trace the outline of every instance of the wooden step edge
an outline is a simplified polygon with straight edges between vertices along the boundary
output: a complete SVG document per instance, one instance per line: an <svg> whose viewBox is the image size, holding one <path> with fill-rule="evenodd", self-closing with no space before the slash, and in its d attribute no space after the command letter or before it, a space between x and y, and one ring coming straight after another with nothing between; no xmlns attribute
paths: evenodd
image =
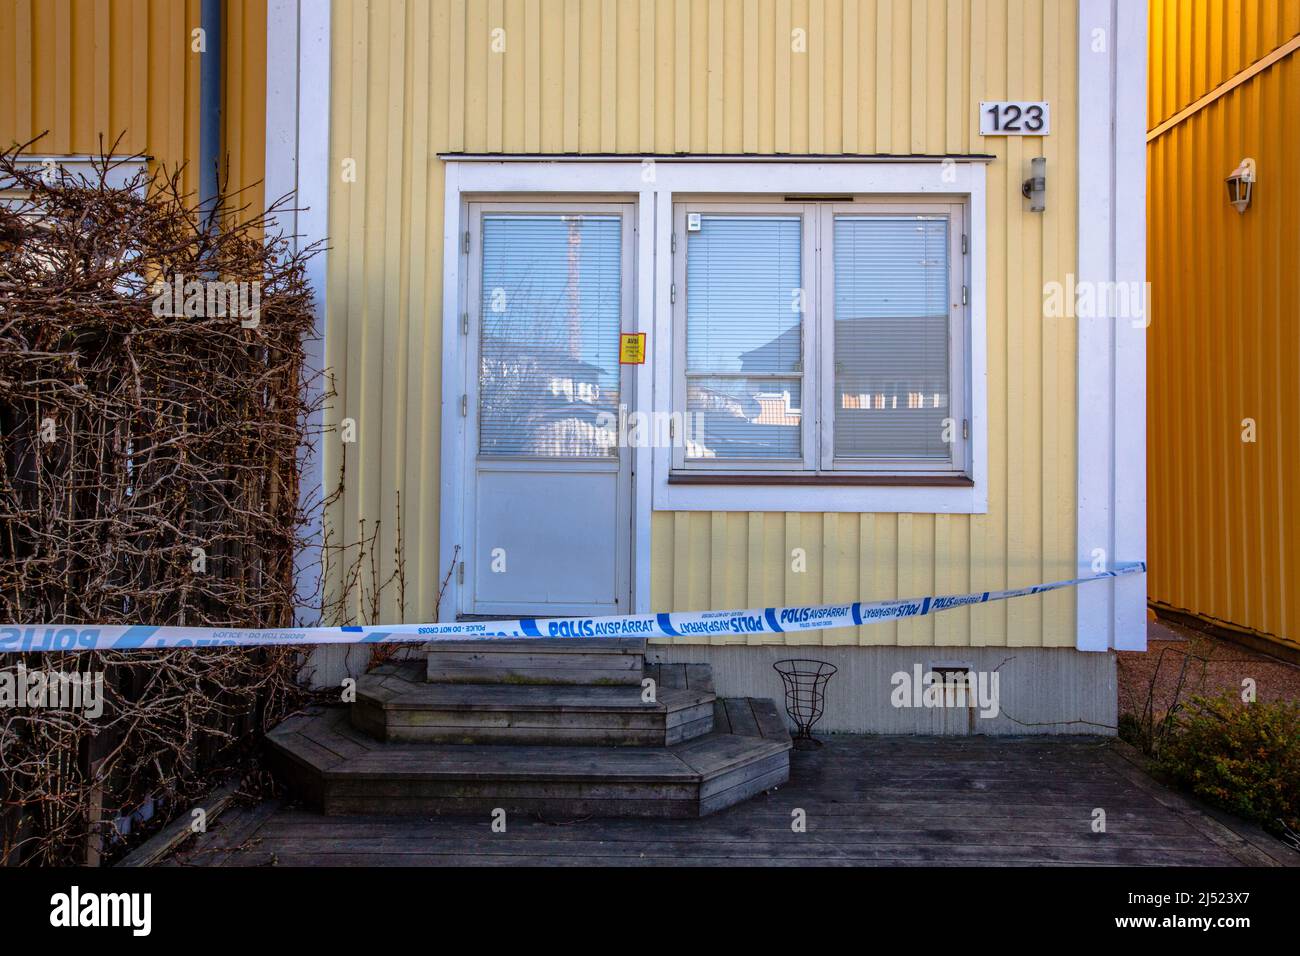
<svg viewBox="0 0 1300 956"><path fill-rule="evenodd" d="M496 638L492 639L431 642L421 646L424 650L432 654L448 652L459 653L470 651L494 654L528 653L533 654L557 654L644 655L646 650L646 640L642 638L543 638L521 639Z"/></svg>
<svg viewBox="0 0 1300 956"><path fill-rule="evenodd" d="M668 713L667 708L661 704L643 704L639 702L623 706L605 703L588 705L572 704L517 703L493 701L489 702L445 702L426 700L397 699L386 701L372 701L372 706L381 707L386 711L432 711L454 713L549 713L553 714L586 713L635 715L653 716Z"/></svg>
<svg viewBox="0 0 1300 956"><path fill-rule="evenodd" d="M519 701L447 701L420 699L417 694L380 697L358 687L358 703L364 699L369 706L390 711L486 712L493 713L591 713L625 715L668 715L712 703L716 695L702 692L676 692L666 699L662 696L654 702L644 702L637 699L625 704L601 703L558 703ZM499 687L503 685L479 685L486 687Z"/></svg>
<svg viewBox="0 0 1300 956"><path fill-rule="evenodd" d="M632 798L593 799L585 796L556 798L544 796L522 797L387 797L379 798L332 795L322 801L321 811L326 817L371 814L446 816L482 815L500 807L511 814L525 814L542 819L568 822L590 818L665 820L669 819L699 819L703 814L697 795L685 798L657 795ZM382 802L382 809L374 809L377 802Z"/></svg>
<svg viewBox="0 0 1300 956"><path fill-rule="evenodd" d="M691 745L702 746L707 745L710 735L705 735L676 745L672 749L683 751L677 754L682 761L700 774L704 781L745 766L756 761L792 751L792 744L773 741L755 737L744 737L746 741L752 742L744 752L712 762L697 758L693 761L690 751Z"/></svg>
<svg viewBox="0 0 1300 956"><path fill-rule="evenodd" d="M677 785L677 784L699 785L704 777L697 771L683 764L681 769L647 771L643 772L611 771L539 770L509 769L476 770L461 768L407 770L352 768L342 765L321 772L325 783L344 781L383 781L396 783L441 782L490 782L520 784L538 783ZM606 750L617 748L600 748Z"/></svg>

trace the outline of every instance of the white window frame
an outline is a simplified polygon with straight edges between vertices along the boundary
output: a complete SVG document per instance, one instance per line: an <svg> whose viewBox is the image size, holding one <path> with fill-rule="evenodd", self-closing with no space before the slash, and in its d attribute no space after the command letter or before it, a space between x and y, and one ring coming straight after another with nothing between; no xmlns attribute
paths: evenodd
<svg viewBox="0 0 1300 956"><path fill-rule="evenodd" d="M909 476L927 475L969 477L969 436L967 355L969 350L969 303L964 301L968 280L963 242L969 250L966 205L962 202L909 199L881 199L875 196L870 202L828 204L822 211L819 256L821 264L821 327L824 332L820 369L822 374L820 411L825 413L821 421L821 471L829 475L840 474L894 475L904 481ZM948 356L949 376L948 417L952 419L951 461L945 466L917 459L837 459L834 454L834 374L830 371L834 363L834 299L834 225L837 215L891 215L944 216L948 222Z"/></svg>
<svg viewBox="0 0 1300 956"><path fill-rule="evenodd" d="M969 349L969 304L963 300L968 281L963 244L967 237L966 203L921 198L871 196L852 201L756 202L742 198L676 203L673 215L674 242L673 347L673 412L687 413L687 364L688 308L691 292L687 278L690 241L686 218L691 214L801 217L801 267L804 296L799 377L801 381L801 459L782 460L686 458L684 442L673 447L671 481L696 473L733 475L739 483L749 476L819 477L829 484L852 476L892 477L901 485L918 477L970 478L967 356ZM834 300L833 238L835 220L843 215L945 217L948 223L949 373L948 417L953 420L951 459L946 463L915 459L838 459L834 453Z"/></svg>
<svg viewBox="0 0 1300 956"><path fill-rule="evenodd" d="M690 245L685 219L689 213L714 214L741 216L799 218L801 239L800 278L805 300L805 309L801 319L802 327L801 367L798 373L773 377L801 379L800 459L686 459L684 442L678 441L671 450L673 472L712 471L753 474L806 474L815 470L816 438L816 417L809 410L816 405L817 395L807 387L812 379L808 366L808 356L817 354L815 297L808 294L817 282L816 236L818 227L815 204L741 201L676 203L673 227L677 246L673 266L675 295L672 336L673 354L673 390L672 411L682 415L681 422L687 422L687 305L689 298L687 275L687 250Z"/></svg>
<svg viewBox="0 0 1300 956"><path fill-rule="evenodd" d="M968 294L967 382L969 435L966 451L967 484L923 484L913 477L894 483L809 482L803 477L793 484L689 484L672 482L672 454L657 449L653 459L653 509L667 511L745 511L988 514L987 323L986 307L987 243L987 163L979 158L970 160L801 162L657 162L654 183L657 223L671 222L674 204L719 196L769 197L780 202L787 196L868 196L882 202L894 197L962 203L966 208L969 254L966 259ZM668 290L672 280L671 230L661 229L656 232L655 323L651 331L655 381L654 410L671 413L673 316Z"/></svg>
<svg viewBox="0 0 1300 956"><path fill-rule="evenodd" d="M102 162L101 157L89 154L25 154L17 157L16 165L29 167L38 172L50 166L61 172L66 171L74 177L83 177L93 182L98 180L98 172ZM121 188L139 173L147 171L148 158L140 155L112 155L107 158L110 166L104 179L109 188ZM14 181L0 180L0 204L13 208L29 197L27 191L17 188Z"/></svg>

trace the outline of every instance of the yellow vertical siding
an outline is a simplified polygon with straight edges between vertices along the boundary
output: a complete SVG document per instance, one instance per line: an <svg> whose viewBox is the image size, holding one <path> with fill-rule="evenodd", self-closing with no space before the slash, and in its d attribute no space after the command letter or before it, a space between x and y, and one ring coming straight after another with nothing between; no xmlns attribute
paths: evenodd
<svg viewBox="0 0 1300 956"><path fill-rule="evenodd" d="M1149 127L1154 128L1300 33L1300 0L1150 0Z"/></svg>
<svg viewBox="0 0 1300 956"><path fill-rule="evenodd" d="M357 421L357 444L347 446L347 491L329 521L345 537L381 521L381 561L393 553L399 493L408 580L406 619L430 619L443 568L437 567L443 168L439 152L994 154L988 191L989 514L979 515L655 513L652 523L651 601L655 608L683 609L895 596L1020 585L1069 575L1075 565L1075 327L1072 320L1042 321L1042 284L1073 272L1076 252L1076 4L1070 0L431 0L334 2L331 135L334 166L355 158L358 182L331 181L328 351L339 394L331 417ZM953 612L935 618L799 638L811 642L1074 646L1074 595L1066 592ZM983 98L1049 99L1054 133L1042 142L979 137L978 101ZM1027 163L1040 147L1048 158L1051 182L1047 214L1028 214L1019 191ZM337 473L342 445L325 443L326 475ZM790 551L799 546L807 554L807 572L792 572ZM504 28L504 52L491 50L492 30ZM399 616L390 600L383 619Z"/></svg>
<svg viewBox="0 0 1300 956"><path fill-rule="evenodd" d="M1002 82L1022 77L1028 86L1042 86L1047 71L1074 60L1075 3L1043 0L429 0L430 33L418 48L412 35L392 39L401 52L432 59L450 82L434 107L447 124L440 151L490 152L825 153L956 153L989 146L978 137L976 63L987 45L1016 55L998 62ZM335 23L347 25L336 43L356 42L357 18L410 21L420 4L335 0ZM492 52L492 30L503 29L504 52ZM389 44L366 29L369 51ZM1057 101L1072 106L1074 96L1063 82ZM792 50L796 30L807 52Z"/></svg>
<svg viewBox="0 0 1300 956"><path fill-rule="evenodd" d="M222 136L223 163L229 161L229 178L233 187L244 190L237 200L239 206L248 206L253 212L262 210L266 199L273 200L280 197L265 197L261 182L264 176L266 144L266 0L224 0L224 59L223 76L224 98Z"/></svg>
<svg viewBox="0 0 1300 956"><path fill-rule="evenodd" d="M1150 597L1159 604L1189 611L1300 647L1300 495L1294 490L1300 467L1300 327L1300 237L1295 212L1300 195L1293 171L1300 167L1300 132L1293 121L1300 107L1300 55L1294 52L1149 142L1149 269L1153 304L1148 353L1149 419ZM1152 7L1152 128L1300 34L1300 1L1261 3L1252 16L1224 18L1222 3L1164 0ZM1223 180L1245 156L1257 160L1260 178L1252 208L1241 216L1229 205ZM1257 442L1242 442L1242 420L1256 420Z"/></svg>
<svg viewBox="0 0 1300 956"><path fill-rule="evenodd" d="M98 154L123 134L119 153L146 153L170 168L195 159L198 151L199 54L191 52L190 31L199 24L199 0L5 0L0 5L0 146L12 146L49 131L34 149L41 154ZM236 188L260 181L264 164L266 0L226 0L225 4L223 149L230 155L230 181ZM260 185L243 194L242 203L262 204ZM186 190L197 188L197 174L192 164L184 178Z"/></svg>

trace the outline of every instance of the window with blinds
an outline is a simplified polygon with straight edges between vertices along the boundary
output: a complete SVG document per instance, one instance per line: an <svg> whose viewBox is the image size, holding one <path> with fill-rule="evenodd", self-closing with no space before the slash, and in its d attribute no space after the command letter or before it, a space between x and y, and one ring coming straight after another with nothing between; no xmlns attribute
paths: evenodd
<svg viewBox="0 0 1300 956"><path fill-rule="evenodd" d="M608 457L618 452L606 439L601 413L617 416L619 405L619 340L622 287L622 223L618 215L488 214L482 217L482 264L479 402L479 451L482 456L565 457Z"/></svg>
<svg viewBox="0 0 1300 956"><path fill-rule="evenodd" d="M800 216L702 215L687 236L686 410L702 424L702 438L687 448L687 458L787 460L801 458L802 388L802 232Z"/></svg>
<svg viewBox="0 0 1300 956"><path fill-rule="evenodd" d="M703 437L676 457L675 468L773 473L850 472L954 474L966 470L964 264L961 260L964 209L952 203L808 202L783 211L774 204L678 206L675 228L685 235L685 258L674 266L685 293L676 306L676 334L685 338L675 353L677 408L700 417Z"/></svg>
<svg viewBox="0 0 1300 956"><path fill-rule="evenodd" d="M952 450L945 440L944 420L951 420L949 368L949 224L946 217L835 215L833 230L834 309L833 332L833 438L835 459L917 459L948 461Z"/></svg>

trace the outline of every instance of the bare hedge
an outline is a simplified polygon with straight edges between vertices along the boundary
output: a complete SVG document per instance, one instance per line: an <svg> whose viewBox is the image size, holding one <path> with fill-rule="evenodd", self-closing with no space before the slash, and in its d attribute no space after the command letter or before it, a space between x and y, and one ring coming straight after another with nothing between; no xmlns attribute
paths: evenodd
<svg viewBox="0 0 1300 956"><path fill-rule="evenodd" d="M102 158L91 177L22 163L12 151L0 154L0 275L0 626L73 623L274 627L294 624L294 556L310 517L299 500L297 462L320 391L309 382L304 348L314 323L304 264L315 249L298 251L283 237L265 241L279 206L260 214L234 208L239 196L223 196L214 217L181 192L179 171L142 173L117 186L113 162ZM0 654L0 682L24 669L102 674L108 703L98 718L76 708L0 707L0 864L94 862L120 845L114 821L149 803L174 808L203 789L249 740L295 705L300 653L292 648L169 651Z"/></svg>

